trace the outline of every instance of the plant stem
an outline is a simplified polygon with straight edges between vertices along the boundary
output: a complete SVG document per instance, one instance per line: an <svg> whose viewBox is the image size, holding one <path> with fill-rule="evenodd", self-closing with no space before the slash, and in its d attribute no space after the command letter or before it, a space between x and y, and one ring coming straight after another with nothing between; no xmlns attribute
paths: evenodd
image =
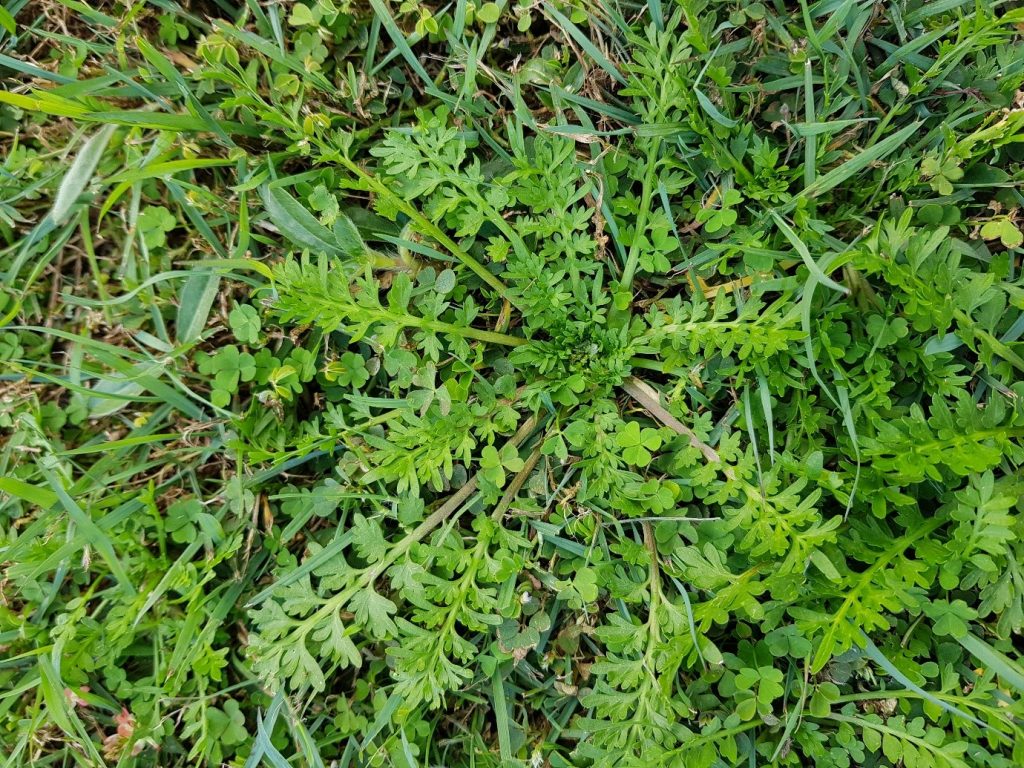
<svg viewBox="0 0 1024 768"><path fill-rule="evenodd" d="M387 199L419 226L421 230L441 244L482 279L488 285L496 291L501 298L508 301L514 305L509 296L507 287L480 262L454 241L435 224L424 216L409 202L393 192L380 180L347 157L341 156L340 161L343 166L361 179L377 194Z"/></svg>
<svg viewBox="0 0 1024 768"><path fill-rule="evenodd" d="M633 238L624 268L621 283L623 290L630 289L639 264L641 245L643 240L650 208L650 202L653 191L654 177L661 145L661 137L655 137L648 149L639 208L634 231Z"/></svg>
<svg viewBox="0 0 1024 768"><path fill-rule="evenodd" d="M334 595L310 616L302 621L299 631L303 636L314 629L322 618L339 610L360 591L372 585L392 564L409 551L412 546L425 538L440 524L461 508L477 489L478 475L474 474L466 483L414 529L386 553L380 561L362 571L357 581L348 588ZM520 427L508 442L517 447L531 434L537 423L537 416L530 416Z"/></svg>

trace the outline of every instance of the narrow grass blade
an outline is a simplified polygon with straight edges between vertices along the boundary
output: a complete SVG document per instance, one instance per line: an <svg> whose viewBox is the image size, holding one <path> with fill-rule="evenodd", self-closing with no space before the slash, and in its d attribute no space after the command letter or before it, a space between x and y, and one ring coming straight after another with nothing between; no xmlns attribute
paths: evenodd
<svg viewBox="0 0 1024 768"><path fill-rule="evenodd" d="M508 702L504 683L508 668L508 664L498 664L495 669L491 679L492 687L492 696L495 720L498 732L499 752L503 765L511 762L513 758L511 743L511 730L509 721Z"/></svg>
<svg viewBox="0 0 1024 768"><path fill-rule="evenodd" d="M1024 669L1016 662L1010 659L987 643L971 633L955 639L986 668L991 670L1001 679L1012 686L1019 694L1024 695Z"/></svg>
<svg viewBox="0 0 1024 768"><path fill-rule="evenodd" d="M13 36L16 34L16 23L14 18L6 8L0 7L0 28L1 28Z"/></svg>
<svg viewBox="0 0 1024 768"><path fill-rule="evenodd" d="M29 63L11 57L4 54L0 54L0 67L4 67L16 71L20 72L28 77L45 79L60 84L66 84L75 83L74 79L35 66ZM3 14L7 12L0 5L0 24L3 24Z"/></svg>
<svg viewBox="0 0 1024 768"><path fill-rule="evenodd" d="M841 184L865 168L886 156L901 146L920 129L920 120L911 124L859 154L815 180L813 184L805 188L801 194L804 196L813 197L823 194Z"/></svg>
<svg viewBox="0 0 1024 768"><path fill-rule="evenodd" d="M42 655L38 658L39 686L45 706L45 714L71 739L78 744L93 765L102 766L104 763L93 741L88 735L82 722L65 694L65 687L57 669L47 655Z"/></svg>
<svg viewBox="0 0 1024 768"><path fill-rule="evenodd" d="M817 134L812 134L805 137L804 167L804 189L812 188L816 177ZM815 122L815 101L811 62L807 60L804 67L805 81L804 85L805 119L809 125Z"/></svg>
<svg viewBox="0 0 1024 768"><path fill-rule="evenodd" d="M187 279L181 293L176 322L176 336L179 343L187 344L197 340L206 324L213 304L216 299L220 283L220 276L207 273L195 273Z"/></svg>
<svg viewBox="0 0 1024 768"><path fill-rule="evenodd" d="M647 0L648 10L655 28L659 31L664 31L664 14L661 2L660 0Z"/></svg>
<svg viewBox="0 0 1024 768"><path fill-rule="evenodd" d="M543 3L544 12L550 16L583 50L598 66L619 83L624 85L626 80L618 69L576 25L548 2Z"/></svg>
<svg viewBox="0 0 1024 768"><path fill-rule="evenodd" d="M397 25L384 0L368 0L375 15L389 35L396 48L416 75L426 84L432 84L432 79L426 71L419 59L412 51L404 35Z"/></svg>
<svg viewBox="0 0 1024 768"><path fill-rule="evenodd" d="M42 509L49 509L57 503L58 499L57 495L51 491L28 483L17 478L0 476L0 492L19 499Z"/></svg>
<svg viewBox="0 0 1024 768"><path fill-rule="evenodd" d="M774 763L781 751L788 747L791 735L799 723L804 710L808 688L809 662L805 658L804 667L804 673L801 682L801 691L799 699L796 705L790 713L786 721L786 726L780 738L776 748L771 757L769 762Z"/></svg>
<svg viewBox="0 0 1024 768"><path fill-rule="evenodd" d="M807 267L814 281L843 294L849 294L849 289L835 282L825 274L820 265L813 260L807 247L803 242L781 217L775 211L771 211L771 215L779 229L797 252Z"/></svg>
<svg viewBox="0 0 1024 768"><path fill-rule="evenodd" d="M702 92L699 88L694 88L694 93L697 98L699 104L712 120L720 125L729 128L737 126L737 121L724 115L714 104L707 95Z"/></svg>
<svg viewBox="0 0 1024 768"><path fill-rule="evenodd" d="M79 528L80 534L88 544L98 551L123 589L133 596L136 591L127 573L117 557L109 538L69 495L60 480L54 472L39 464L40 471L69 516Z"/></svg>
<svg viewBox="0 0 1024 768"><path fill-rule="evenodd" d="M388 697L383 707L381 707L371 726L368 728L361 744L362 749L367 749L380 732L384 729L391 720L392 715L397 711L403 702L403 698L395 693L391 693Z"/></svg>
<svg viewBox="0 0 1024 768"><path fill-rule="evenodd" d="M259 756L253 765L258 765L261 758L265 758L266 762L273 768L292 768L291 764L287 761L281 753L272 743L270 737L278 709L275 713L274 721L269 718L270 712L266 718L257 720L257 741L253 748L254 754L259 747ZM278 696L283 695L279 692Z"/></svg>
<svg viewBox="0 0 1024 768"><path fill-rule="evenodd" d="M114 132L115 126L109 125L102 128L85 143L61 182L50 215L53 221L59 225L66 221L74 205L89 183Z"/></svg>
<svg viewBox="0 0 1024 768"><path fill-rule="evenodd" d="M993 730L989 725L971 715L926 691L912 681L891 662L875 645L867 635L861 631L860 644L867 656L885 670L889 675L906 688L913 691L934 705L956 716L966 720L988 730Z"/></svg>
<svg viewBox="0 0 1024 768"><path fill-rule="evenodd" d="M319 254L324 253L337 256L339 252L333 234L325 227L291 195L279 187L265 185L259 190L267 212L272 222L284 236L295 244Z"/></svg>
<svg viewBox="0 0 1024 768"><path fill-rule="evenodd" d="M771 464L774 465L775 461L775 451L774 428L771 399L771 395L768 386L767 380L764 374L758 373L757 377L760 400L768 434L769 456Z"/></svg>

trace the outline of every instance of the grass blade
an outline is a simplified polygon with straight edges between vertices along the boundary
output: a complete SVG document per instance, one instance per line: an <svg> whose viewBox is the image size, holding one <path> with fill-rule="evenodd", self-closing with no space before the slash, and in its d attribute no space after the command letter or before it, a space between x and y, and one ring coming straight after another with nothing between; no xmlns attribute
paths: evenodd
<svg viewBox="0 0 1024 768"><path fill-rule="evenodd" d="M191 343L199 338L208 320L210 311L217 296L220 283L220 276L208 273L195 273L187 279L183 288L177 312L176 329L177 340L183 344Z"/></svg>
<svg viewBox="0 0 1024 768"><path fill-rule="evenodd" d="M107 125L94 134L82 147L61 183L56 196L50 216L57 225L63 224L69 216L74 205L89 183L116 128L112 125Z"/></svg>
<svg viewBox="0 0 1024 768"><path fill-rule="evenodd" d="M583 50L594 62L617 82L624 85L626 80L618 69L571 20L566 17L549 3L543 2L544 12L550 16Z"/></svg>
<svg viewBox="0 0 1024 768"><path fill-rule="evenodd" d="M913 691L934 705L956 716L988 730L993 730L987 724L971 715L926 691L912 681L885 656L866 635L861 633L860 643L867 656L885 670L889 675L906 688Z"/></svg>
<svg viewBox="0 0 1024 768"><path fill-rule="evenodd" d="M99 552L122 588L132 596L137 592L115 552L109 538L69 495L61 482L54 472L39 464L39 470L55 494L60 503L79 529L84 540Z"/></svg>
<svg viewBox="0 0 1024 768"><path fill-rule="evenodd" d="M919 130L920 120L907 126L829 172L819 177L810 185L803 190L802 196L813 197L819 196L841 184L872 164L880 160L905 144L907 140Z"/></svg>
<svg viewBox="0 0 1024 768"><path fill-rule="evenodd" d="M431 84L434 82L421 63L419 58L414 54L401 30L399 29L384 0L368 0L376 17L387 32L395 46L415 74L426 84Z"/></svg>
<svg viewBox="0 0 1024 768"><path fill-rule="evenodd" d="M813 260L806 245L779 215L775 211L771 211L771 215L780 231L790 243L800 256L811 275L812 280L842 294L849 294L849 289L837 283L827 276L820 265Z"/></svg>
<svg viewBox="0 0 1024 768"><path fill-rule="evenodd" d="M991 670L1001 679L1012 686L1019 694L1024 695L1024 668L1023 668L987 643L971 633L955 639L986 668Z"/></svg>
<svg viewBox="0 0 1024 768"><path fill-rule="evenodd" d="M340 255L333 234L325 227L303 206L295 198L279 187L265 185L259 190L272 224L276 226L283 236L300 246L318 254L324 253L332 255Z"/></svg>

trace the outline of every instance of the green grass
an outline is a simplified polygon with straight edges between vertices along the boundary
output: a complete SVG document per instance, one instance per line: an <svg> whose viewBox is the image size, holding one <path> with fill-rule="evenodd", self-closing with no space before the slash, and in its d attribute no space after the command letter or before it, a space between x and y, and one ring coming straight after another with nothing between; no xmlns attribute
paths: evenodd
<svg viewBox="0 0 1024 768"><path fill-rule="evenodd" d="M0 766L495 767L1011 766L1024 764L1024 342L1024 11L1015 2L733 3L708 0L476 2L102 3L10 0L0 11L0 709Z"/></svg>

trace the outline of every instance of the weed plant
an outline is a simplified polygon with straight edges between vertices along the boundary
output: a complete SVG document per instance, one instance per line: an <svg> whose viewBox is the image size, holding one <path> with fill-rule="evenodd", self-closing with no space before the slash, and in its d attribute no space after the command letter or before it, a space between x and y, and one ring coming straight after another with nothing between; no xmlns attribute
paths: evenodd
<svg viewBox="0 0 1024 768"><path fill-rule="evenodd" d="M1014 2L625 0L97 2L7 0L0 17L0 617L0 766L467 767L723 768L729 766L1004 768L1024 765L1024 285L1023 281L1024 9Z"/></svg>

